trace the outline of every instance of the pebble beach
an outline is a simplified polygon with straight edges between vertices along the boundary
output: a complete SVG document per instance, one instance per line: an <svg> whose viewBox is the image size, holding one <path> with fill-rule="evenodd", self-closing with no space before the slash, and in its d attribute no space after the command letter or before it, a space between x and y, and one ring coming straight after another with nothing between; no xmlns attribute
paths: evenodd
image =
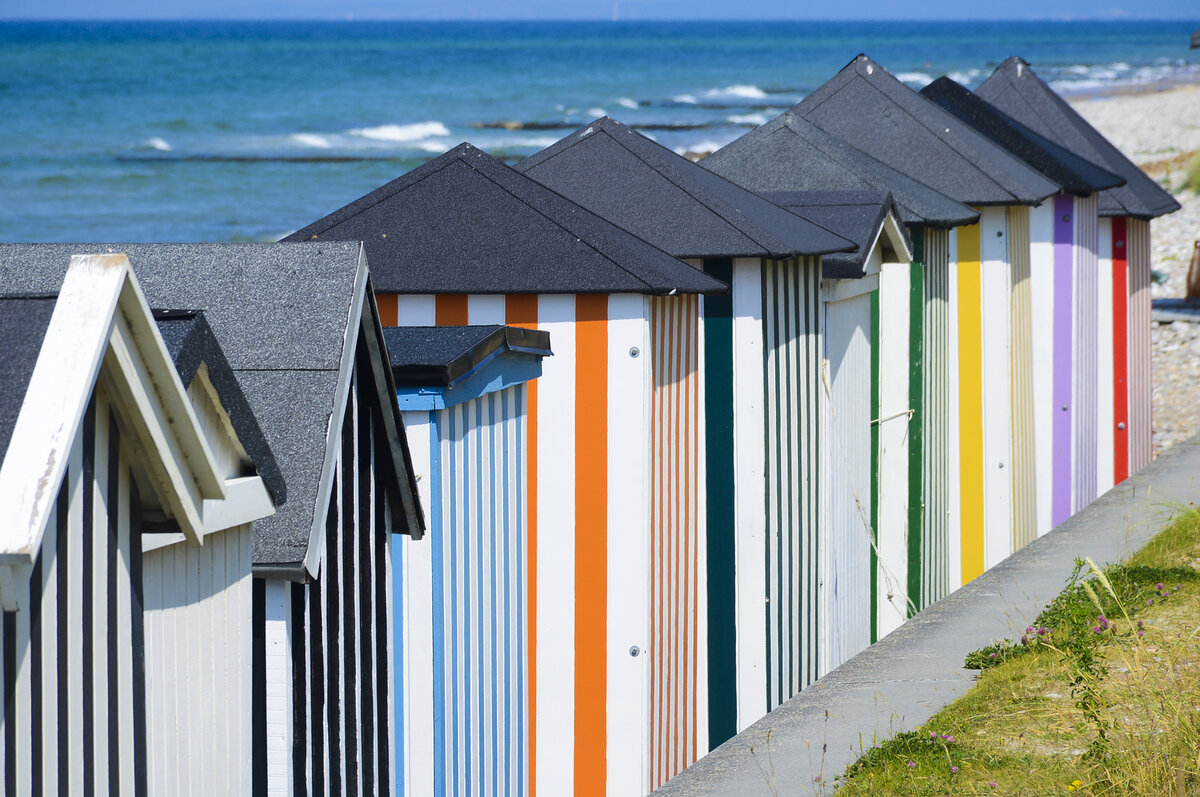
<svg viewBox="0 0 1200 797"><path fill-rule="evenodd" d="M1153 298L1182 298L1195 240L1200 239L1200 196L1181 187L1188 163L1200 149L1200 83L1166 86L1149 86L1135 92L1128 89L1107 95L1071 99L1071 105L1136 163L1168 189L1182 205L1181 210L1152 222L1152 269L1161 276L1152 287ZM1153 322L1153 391L1152 406L1154 455L1200 432L1200 313L1194 322Z"/></svg>

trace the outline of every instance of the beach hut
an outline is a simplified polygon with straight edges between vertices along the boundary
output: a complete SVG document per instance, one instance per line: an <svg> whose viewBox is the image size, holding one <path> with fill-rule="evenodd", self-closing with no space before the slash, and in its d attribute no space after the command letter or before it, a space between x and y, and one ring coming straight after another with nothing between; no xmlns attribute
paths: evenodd
<svg viewBox="0 0 1200 797"><path fill-rule="evenodd" d="M957 582L958 556L957 522L950 503L958 483L951 479L951 429L956 427L950 364L956 339L950 294L951 256L950 238L953 227L978 222L978 212L883 164L793 114L785 113L700 161L701 165L768 196L788 196L772 192L809 192L882 191L893 195L893 211L908 228L914 251L908 270L908 295L889 296L885 312L881 300L873 318L908 306L908 352L900 361L908 364L908 415L885 422L908 430L907 518L889 517L890 522L903 522L908 531L904 599L916 611L948 593ZM901 286L888 281L873 295L876 299ZM872 514L878 517L879 491L872 490ZM903 336L889 335L889 346Z"/></svg>
<svg viewBox="0 0 1200 797"><path fill-rule="evenodd" d="M965 583L1033 537L1029 506L1035 491L1032 458L1033 438L1030 334L1031 320L1021 303L1013 304L1013 277L1027 274L1029 253L1029 208L1057 192L1058 186L889 74L872 60L862 55L790 110L815 125L935 189L980 211L980 224L956 229L951 291L957 316L958 464L951 469L959 477L960 574Z"/></svg>
<svg viewBox="0 0 1200 797"><path fill-rule="evenodd" d="M1099 341L1097 351L1088 355L1086 365L1096 364L1088 375L1077 377L1072 387L1075 409L1073 427L1084 427L1075 435L1074 461L1095 466L1081 471L1076 463L1077 478L1073 485L1072 506L1074 510L1149 462L1151 456L1150 221L1179 209L1180 205L1042 81L1024 60L1010 56L974 91L978 96L1017 121L1077 155L1125 179L1126 184L1100 191L1096 197L1099 219L1096 232L1079 228L1078 220L1089 216L1066 197L1057 198L1052 217L1041 222L1052 225L1056 253L1084 237L1097 240L1098 278L1094 283L1078 273L1071 290L1094 298L1097 309L1079 317L1078 333ZM1111 328L1093 325L1096 318L1112 318ZM1095 417L1094 429L1086 429L1090 418Z"/></svg>
<svg viewBox="0 0 1200 797"><path fill-rule="evenodd" d="M459 794L476 790L520 794L528 792L528 718L529 657L528 507L522 496L528 485L528 384L541 374L541 359L550 355L549 332L498 325L451 327L398 327L385 329L388 352L430 527L436 531L427 542L399 547L395 586L397 649L404 651L397 663L396 733L404 783L400 793ZM472 742L470 703L455 692L473 693L475 702L496 707L482 713L483 724L491 723L491 766L464 767L467 756L453 755L456 745Z"/></svg>
<svg viewBox="0 0 1200 797"><path fill-rule="evenodd" d="M516 707L463 688L456 693L466 717L444 763L485 794L503 790L488 774L496 767L529 773L525 788L542 794L606 789L616 794L649 792L650 678L658 660L645 654L670 633L681 690L695 699L672 704L672 732L698 750L702 695L689 684L704 682L706 661L698 647L706 610L696 577L706 567L698 537L704 512L697 294L725 292L727 286L611 224L465 143L292 235L292 239L318 242L344 238L364 241L385 326L450 326L507 324L550 332L555 353L527 389L526 465L529 480L512 494L527 507L527 704ZM483 717L506 717L513 711L527 711L526 739L508 748L517 758L498 763L492 750L502 726L483 722ZM652 613L652 567L670 574L673 607ZM659 548L652 545L652 522L671 529Z"/></svg>
<svg viewBox="0 0 1200 797"><path fill-rule="evenodd" d="M1083 452L1095 445L1095 433L1111 432L1111 405L1106 413L1101 395L1099 423L1076 423L1075 435L1092 435L1089 441L1072 440L1072 407L1086 404L1087 391L1079 391L1079 405L1071 394L1071 385L1091 384L1091 372L1108 373L1110 383L1114 349L1098 346L1096 330L1110 330L1105 339L1112 340L1112 301L1097 301L1107 283L1097 279L1097 192L1124 184L1126 180L1076 155L1026 127L944 76L922 89L921 93L1058 184L1061 191L1030 211L1031 254L1027 281L1014 274L1014 303L1026 305L1032 318L1052 318L1050 345L1032 346L1032 388L1034 399L1034 461L1036 490L1034 528L1041 535L1073 513L1072 486L1080 474L1094 470L1108 489L1112 484L1111 458L1074 462L1073 452ZM1059 232L1056 250L1056 230L1069 231L1069 242Z"/></svg>
<svg viewBox="0 0 1200 797"><path fill-rule="evenodd" d="M392 628L390 550L392 533L422 534L423 523L408 460L403 427L360 241L311 244L0 245L0 270L51 276L72 253L115 250L127 252L151 305L201 309L278 464L286 494L274 515L254 525L251 556L253 567L253 671L252 752L242 763L253 766L253 793L389 791L393 772L391 656ZM193 767L207 768L205 756L195 755L187 767L165 769L151 791L187 791ZM203 691L192 695L174 721L203 723L213 703ZM47 290L46 277L30 278L27 290ZM196 627L199 634L229 625L234 635L236 622ZM177 572L175 587L191 583ZM181 651L176 669L189 661Z"/></svg>
<svg viewBox="0 0 1200 797"><path fill-rule="evenodd" d="M0 499L8 518L0 535L0 572L3 727L0 737L4 794L178 792L163 779L168 774L186 789L215 793L245 793L251 788L251 525L272 513L282 493L278 470L221 350L199 313L153 314L124 254L59 255L46 263L16 255L0 262L0 332L6 352L0 375Z"/></svg>
<svg viewBox="0 0 1200 797"><path fill-rule="evenodd" d="M687 323L697 324L703 357L701 385L707 510L699 526L709 565L700 580L708 605L706 636L708 682L697 686L706 693L708 713L695 750L671 728L670 709L682 679L665 664L675 659L670 643L650 652L658 664L651 681L650 786L659 785L704 752L749 725L825 670L831 652L856 635L824 615L859 610L866 595L853 594L829 569L830 538L853 538L865 544L868 538L858 518L839 517L840 523L823 522L830 506L841 504L830 496L845 479L831 479L820 444L828 430L821 376L827 312L822 302L820 255L853 249L855 244L701 167L614 120L602 117L518 164L519 171L669 253L731 284L728 296L704 296ZM671 584L655 584L654 595L670 607ZM847 426L854 425L850 404L843 409ZM833 600L834 584L844 592Z"/></svg>

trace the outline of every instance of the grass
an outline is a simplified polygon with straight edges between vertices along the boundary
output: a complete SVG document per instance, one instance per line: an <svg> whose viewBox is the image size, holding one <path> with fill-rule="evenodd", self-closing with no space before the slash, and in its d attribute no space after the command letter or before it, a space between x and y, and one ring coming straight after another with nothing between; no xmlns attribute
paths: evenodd
<svg viewBox="0 0 1200 797"><path fill-rule="evenodd" d="M1126 562L1102 569L1081 560L1062 591L1019 640L1005 640L969 654L966 665L983 670L976 684L966 695L939 711L926 725L870 748L838 780L837 795L1026 795L1062 794L1163 797L1200 794L1200 509L1183 513Z"/></svg>

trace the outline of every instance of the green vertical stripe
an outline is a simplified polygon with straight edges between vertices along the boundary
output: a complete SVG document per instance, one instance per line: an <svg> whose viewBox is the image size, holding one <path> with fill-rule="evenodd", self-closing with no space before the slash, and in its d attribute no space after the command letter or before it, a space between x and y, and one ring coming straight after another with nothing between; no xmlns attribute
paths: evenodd
<svg viewBox="0 0 1200 797"><path fill-rule="evenodd" d="M913 246L913 259L910 271L910 347L909 406L912 412L908 435L909 441L907 551L907 588L909 604L909 614L925 605L926 596L922 594L923 542L925 518L923 499L924 451L924 360L925 235L922 227L914 227L911 231Z"/></svg>
<svg viewBox="0 0 1200 797"><path fill-rule="evenodd" d="M704 297L705 369L705 411L707 499L708 662L709 742L711 750L737 733L736 611L734 464L733 329L732 295ZM704 271L728 284L732 282L733 260L726 258L704 260Z"/></svg>
<svg viewBox="0 0 1200 797"><path fill-rule="evenodd" d="M879 567L877 550L880 491L880 426L879 422L881 402L880 367L880 309L879 304L880 292L876 290L870 293L870 341L871 345L870 386L870 446L871 454L870 471L871 475L870 532L873 543L869 552L870 574L870 640L873 644L878 638L878 573Z"/></svg>

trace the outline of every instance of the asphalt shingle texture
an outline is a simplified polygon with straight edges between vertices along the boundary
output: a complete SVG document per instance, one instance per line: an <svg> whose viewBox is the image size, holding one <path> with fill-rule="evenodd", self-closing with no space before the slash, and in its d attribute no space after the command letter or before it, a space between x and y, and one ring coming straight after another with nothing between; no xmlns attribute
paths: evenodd
<svg viewBox="0 0 1200 797"><path fill-rule="evenodd" d="M835 76L791 109L794 113L900 171L961 202L976 206L1035 204L1059 191L1057 185L935 104L922 97L865 55L859 55Z"/></svg>
<svg viewBox="0 0 1200 797"><path fill-rule="evenodd" d="M849 251L851 243L820 226L776 206L755 193L705 169L611 118L602 117L516 165L517 170L669 253L682 258L730 257L734 256L784 258Z"/></svg>
<svg viewBox="0 0 1200 797"><path fill-rule="evenodd" d="M549 332L496 325L475 326L415 327L393 327L383 329L393 375L397 385L414 386L449 386L471 372L493 354L506 350L541 356L551 355Z"/></svg>
<svg viewBox="0 0 1200 797"><path fill-rule="evenodd" d="M978 220L978 212L881 162L790 112L786 112L775 119L751 131L700 161L699 165L757 192L788 191L885 191L893 195L899 217L906 224L920 224L942 228L974 223Z"/></svg>
<svg viewBox="0 0 1200 797"><path fill-rule="evenodd" d="M805 192L769 192L764 195L773 202L814 220L857 243L858 249L855 253L828 255L822 260L822 276L826 278L853 279L865 276L865 262L889 212L893 210L893 199L887 192L809 191Z"/></svg>
<svg viewBox="0 0 1200 797"><path fill-rule="evenodd" d="M468 144L463 144L283 239L287 241L356 240L365 245L375 287L381 293L421 294L592 293L723 293L728 287L572 202Z"/></svg>
<svg viewBox="0 0 1200 797"><path fill-rule="evenodd" d="M355 293L361 246L358 242L326 242L297 244L0 244L0 290L7 292L49 293L59 289L73 253L126 252L150 306L200 309L224 353L281 472L288 498L272 516L255 523L254 564L293 565L304 560L318 508L316 504L327 432L333 414L347 326Z"/></svg>
<svg viewBox="0 0 1200 797"><path fill-rule="evenodd" d="M949 112L1059 185L1064 192L1085 195L1124 184L1125 179L1073 153L1015 120L949 78L941 77L921 89L920 94Z"/></svg>
<svg viewBox="0 0 1200 797"><path fill-rule="evenodd" d="M1024 60L1010 56L975 90L975 94L1017 121L1080 156L1125 179L1125 185L1101 191L1098 195L1098 208L1101 216L1127 216L1147 220L1179 210L1180 205L1169 193L1143 172L1039 78Z"/></svg>
<svg viewBox="0 0 1200 797"><path fill-rule="evenodd" d="M0 340L3 346L3 355L0 359L0 463L4 459L52 315L57 299L52 296L0 296ZM61 280L52 288L56 292L61 285Z"/></svg>

